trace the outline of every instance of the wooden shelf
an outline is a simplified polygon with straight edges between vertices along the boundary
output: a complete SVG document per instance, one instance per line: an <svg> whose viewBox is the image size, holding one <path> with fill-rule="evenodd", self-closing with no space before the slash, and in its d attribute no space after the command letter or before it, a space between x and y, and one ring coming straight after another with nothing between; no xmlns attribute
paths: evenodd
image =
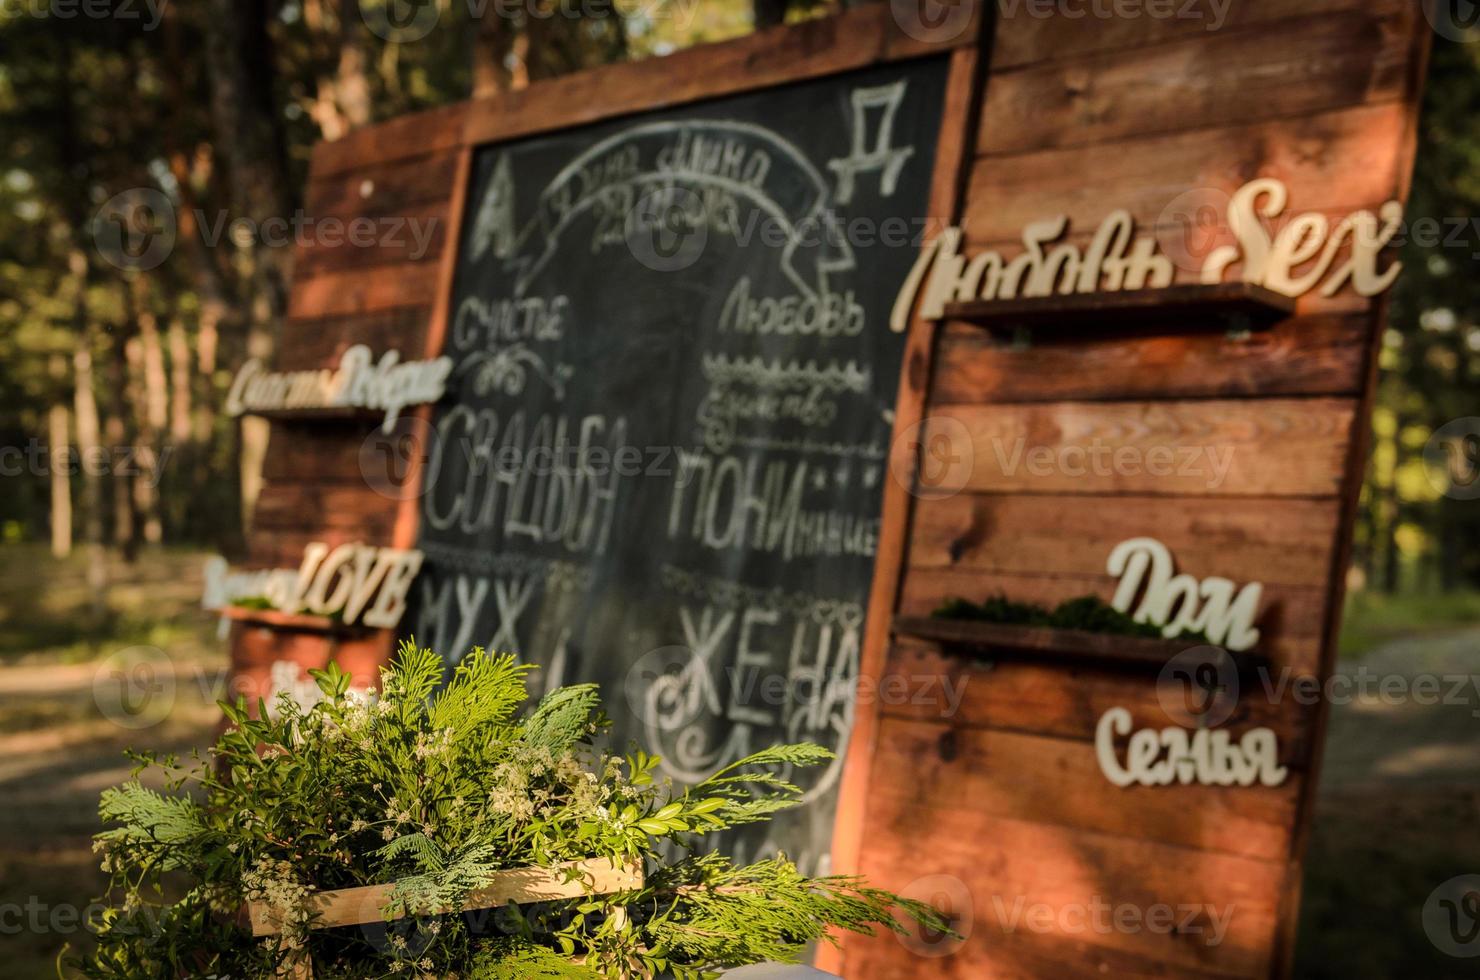
<svg viewBox="0 0 1480 980"><path fill-rule="evenodd" d="M1103 332L1109 327L1139 328L1175 326L1177 332L1199 332L1213 330L1261 330L1295 313L1295 298L1243 281L1205 285L1186 285L1157 289L1060 295L1019 299L946 303L943 316L995 330L1025 329L1049 333L1086 331Z"/></svg>
<svg viewBox="0 0 1480 980"><path fill-rule="evenodd" d="M337 421L353 422L366 421L384 421L385 410L355 406L332 406L328 407L293 409L250 410L243 413L244 416L258 417L281 423Z"/></svg>
<svg viewBox="0 0 1480 980"><path fill-rule="evenodd" d="M1066 662L1111 669L1147 671L1158 671L1175 657L1197 645L1186 640L1150 638L1046 627L1037 627L931 617L898 616L893 621L894 634L936 642L943 646L971 650L989 660L1007 659ZM1268 662L1258 654L1229 652L1224 652L1240 674L1249 673Z"/></svg>
<svg viewBox="0 0 1480 980"><path fill-rule="evenodd" d="M301 613L289 613L272 609L260 609L225 605L218 613L225 618L248 625L293 631L351 634L370 632L372 628L361 625L347 624L327 617Z"/></svg>

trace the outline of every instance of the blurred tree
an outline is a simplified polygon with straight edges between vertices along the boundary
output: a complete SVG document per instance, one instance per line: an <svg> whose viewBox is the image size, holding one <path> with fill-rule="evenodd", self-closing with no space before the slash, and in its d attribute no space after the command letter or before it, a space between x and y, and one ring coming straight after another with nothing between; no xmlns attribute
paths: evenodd
<svg viewBox="0 0 1480 980"><path fill-rule="evenodd" d="M1395 293L1381 352L1374 448L1362 501L1357 559L1372 584L1384 590L1480 588L1480 503L1453 484L1476 477L1473 445L1480 437L1475 381L1480 375L1480 283L1473 274L1480 256L1480 44L1455 42L1436 36L1420 121L1417 159L1402 256L1405 269ZM1429 441L1445 423L1464 419L1456 427L1470 437L1453 446L1461 455L1445 459L1443 447Z"/></svg>

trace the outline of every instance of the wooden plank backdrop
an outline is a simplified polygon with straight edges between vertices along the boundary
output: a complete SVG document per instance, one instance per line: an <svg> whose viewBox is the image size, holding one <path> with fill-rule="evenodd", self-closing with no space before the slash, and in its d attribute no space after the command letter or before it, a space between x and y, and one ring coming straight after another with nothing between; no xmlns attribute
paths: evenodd
<svg viewBox="0 0 1480 980"><path fill-rule="evenodd" d="M920 615L948 596L1004 594L1040 603L1114 591L1103 565L1113 544L1139 534L1162 539L1186 573L1266 583L1260 625L1274 669L1324 677L1330 672L1384 303L1347 293L1301 299L1298 316L1261 335L1075 337L1021 348L965 324L948 324L936 353L925 415L973 465L959 496L914 501L897 610ZM876 738L852 756L842 819L858 821L850 870L926 899L944 895L971 934L965 943L846 938L842 955L825 961L850 977L1260 977L1287 972L1325 708L1246 689L1226 728L1273 727L1291 777L1280 787L1114 787L1099 774L1092 750L1095 723L1108 707L1126 706L1138 727L1168 724L1150 681L1028 663L970 664L906 638L889 645L884 672L956 686L961 700L875 706L882 719ZM1418 3L1245 0L1217 32L1174 18L1076 20L999 15L961 214L968 254L991 247L1013 255L1024 223L1061 213L1071 216L1071 238L1084 242L1109 211L1123 207L1180 262L1177 282L1195 282L1205 252L1232 239L1222 222L1187 243L1175 202L1216 205L1252 177L1275 176L1290 187L1292 210L1343 214L1406 195L1427 32ZM1224 473L1075 475L1011 465L1016 448L1096 446L1183 452L1201 446L1229 454ZM1066 913L1101 901L1145 910L1157 904L1232 911L1218 943L1205 930L1098 929ZM1022 918L1035 905L1052 911L1044 923Z"/></svg>
<svg viewBox="0 0 1480 980"><path fill-rule="evenodd" d="M985 665L888 632L893 613L927 613L944 598L996 593L1046 603L1114 588L1103 566L1112 545L1150 534L1167 543L1182 572L1266 583L1260 626L1275 668L1321 677L1330 673L1384 306L1345 292L1301 299L1298 317L1243 339L1215 331L1077 336L1023 347L962 323L911 323L896 415L901 435L922 423L973 462L961 493L938 499L911 495L917 440L895 440L861 672L871 688L898 677L928 697L859 699L833 848L839 869L929 899L944 895L968 939L849 937L820 963L851 977L1260 977L1287 970L1326 708L1245 691L1226 727L1273 727L1291 777L1280 787L1114 787L1099 774L1092 750L1096 722L1109 707L1126 706L1139 726L1167 724L1147 678L1031 662ZM989 25L981 7L961 36L927 42L908 36L885 3L652 62L614 66L366 128L315 150L305 202L313 219L401 221L404 234L370 247L301 245L278 369L332 366L350 344L435 356L446 330L452 261L474 145L821 75L945 48L954 48L930 214L960 222L970 252L992 247L1013 255L1024 223L1062 213L1082 243L1111 209L1125 208L1183 262L1177 280L1194 283L1205 252L1231 237L1216 225L1189 244L1175 202L1217 203L1253 176L1276 176L1290 187L1292 210L1341 215L1406 195L1427 32L1415 0L1236 0L1217 31L1198 19L1031 16L1021 5ZM275 421L248 566L295 566L309 540L414 546L418 519L416 458L390 493L366 450L377 421ZM367 670L390 654L391 635L318 633L235 622L231 642L238 673L262 682L275 659L319 667L335 655ZM1077 475L1014 464L1014 451L1088 446L1214 451L1226 465L1178 475ZM1100 902L1146 909L1159 903L1202 908L1192 930L1073 927L1059 912ZM1022 917L1039 904L1056 912L1050 923ZM1230 910L1213 944L1209 911Z"/></svg>

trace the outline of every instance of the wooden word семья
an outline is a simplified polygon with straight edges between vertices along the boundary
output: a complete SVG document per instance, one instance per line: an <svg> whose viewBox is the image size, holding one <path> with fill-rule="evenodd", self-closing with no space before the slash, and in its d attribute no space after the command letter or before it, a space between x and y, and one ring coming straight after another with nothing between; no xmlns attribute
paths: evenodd
<svg viewBox="0 0 1480 980"><path fill-rule="evenodd" d="M1229 732L1206 729L1188 730L1176 727L1141 729L1130 735L1124 766L1116 755L1115 737L1130 734L1133 720L1127 708L1115 707L1106 711L1097 724L1095 743L1096 758L1103 775L1118 788L1132 785L1157 786L1194 783L1221 786L1252 786L1256 781L1265 786L1278 786L1287 779L1288 769L1278 764L1278 740L1272 729L1265 727L1249 729L1235 745Z"/></svg>

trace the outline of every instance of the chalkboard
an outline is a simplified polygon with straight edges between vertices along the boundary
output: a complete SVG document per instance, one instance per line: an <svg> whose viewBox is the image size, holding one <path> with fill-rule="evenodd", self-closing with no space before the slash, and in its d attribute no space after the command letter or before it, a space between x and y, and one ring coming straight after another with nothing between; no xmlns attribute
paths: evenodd
<svg viewBox="0 0 1480 980"><path fill-rule="evenodd" d="M444 351L455 362L449 398L435 412L418 547L427 555L405 630L455 661L473 646L512 652L539 666L536 689L589 680L602 684L618 747L633 739L663 757L666 773L683 784L776 741L817 741L839 753L836 765L793 774L807 792L806 806L719 842L744 861L783 850L809 872L827 870L836 789L852 720L859 656L904 339L888 327L889 311L929 223L926 212L946 79L946 59L930 57L478 148L473 156Z"/></svg>

